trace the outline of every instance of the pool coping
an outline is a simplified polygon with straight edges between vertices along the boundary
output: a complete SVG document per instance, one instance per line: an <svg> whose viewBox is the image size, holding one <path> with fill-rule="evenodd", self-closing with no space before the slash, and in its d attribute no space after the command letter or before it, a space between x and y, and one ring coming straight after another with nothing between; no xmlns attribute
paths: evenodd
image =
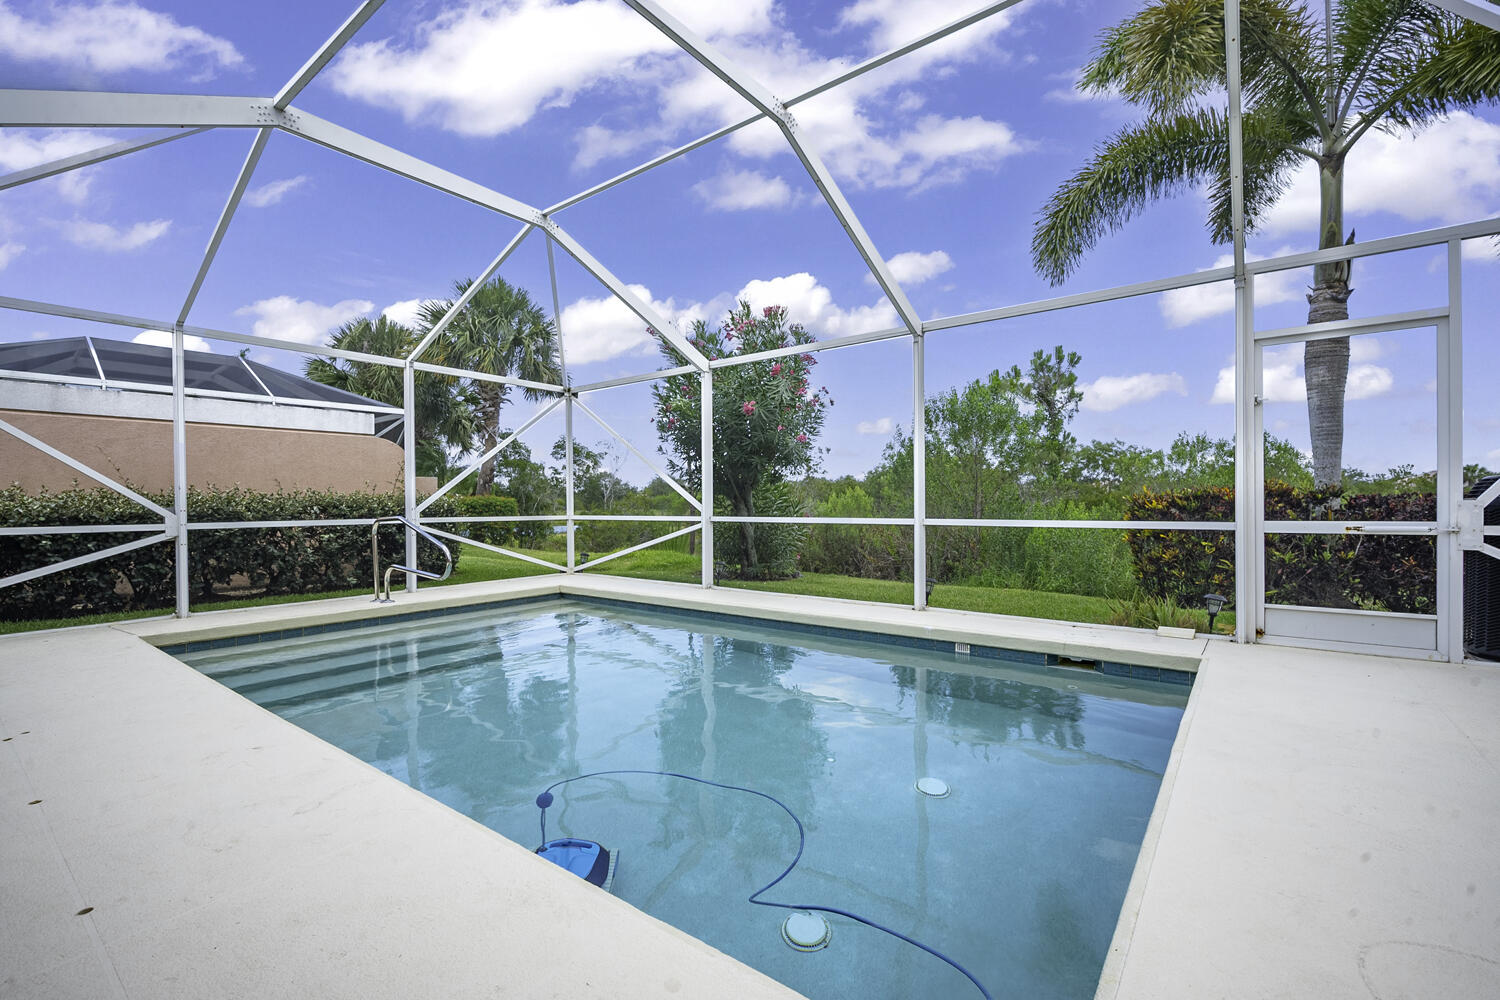
<svg viewBox="0 0 1500 1000"><path fill-rule="evenodd" d="M1158 671L1194 675L1208 645L1228 641L1199 634L1191 639L1168 638L1144 630L932 608L921 611L902 606L727 588L703 588L695 585L575 574L433 588L400 594L393 604L378 604L363 596L275 606L227 610L196 614L188 618L117 622L110 625L159 646L205 643L263 632L270 623L296 622L282 627L310 629L553 596L590 598L746 619L768 620L813 632L834 630L898 642L911 639L922 648L951 650L955 642L981 647L979 657L1012 654L1040 656L1037 665L1069 661L1098 663L1102 674L1190 684L1180 676L1160 677Z"/></svg>

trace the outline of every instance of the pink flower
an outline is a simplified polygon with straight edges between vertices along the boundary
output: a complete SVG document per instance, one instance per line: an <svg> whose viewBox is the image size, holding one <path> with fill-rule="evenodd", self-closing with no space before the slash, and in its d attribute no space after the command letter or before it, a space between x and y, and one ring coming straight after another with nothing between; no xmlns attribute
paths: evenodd
<svg viewBox="0 0 1500 1000"><path fill-rule="evenodd" d="M755 412L756 406L756 402L752 400L745 402L742 406L742 412L746 415L751 415Z"/></svg>
<svg viewBox="0 0 1500 1000"><path fill-rule="evenodd" d="M771 368L771 373L773 376L781 374L782 367L780 363L774 363Z"/></svg>
<svg viewBox="0 0 1500 1000"><path fill-rule="evenodd" d="M783 431L785 430L785 426L783 425L778 425L777 430L778 432Z"/></svg>
<svg viewBox="0 0 1500 1000"><path fill-rule="evenodd" d="M800 443L806 443L808 439L806 433L798 433L796 440Z"/></svg>

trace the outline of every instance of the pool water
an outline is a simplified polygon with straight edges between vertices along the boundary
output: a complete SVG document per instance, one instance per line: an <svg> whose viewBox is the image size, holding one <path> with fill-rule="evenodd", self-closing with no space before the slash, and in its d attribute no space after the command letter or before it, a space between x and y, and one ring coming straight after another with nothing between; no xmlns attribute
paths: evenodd
<svg viewBox="0 0 1500 1000"><path fill-rule="evenodd" d="M785 802L807 828L806 855L795 871L764 898L850 909L918 939L965 965L996 997L1081 1000L1092 997L1187 698L1183 687L795 632L766 624L560 599L179 655L181 659L283 717L530 849L539 844L537 793L562 777L609 768L675 771L760 790ZM745 899L789 864L798 842L791 819L765 799L664 777L610 776L566 784L547 813L548 835L587 838L619 852L614 894L814 998L978 997L973 985L944 963L892 937L836 916L827 949L796 952L780 938L786 911L750 905ZM930 775L949 784L947 798L923 796L914 783Z"/></svg>

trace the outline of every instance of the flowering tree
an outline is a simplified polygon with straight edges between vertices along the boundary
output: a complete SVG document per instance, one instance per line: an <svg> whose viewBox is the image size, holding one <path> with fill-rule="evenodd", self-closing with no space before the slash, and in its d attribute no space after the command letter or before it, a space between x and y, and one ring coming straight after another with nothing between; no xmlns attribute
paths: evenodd
<svg viewBox="0 0 1500 1000"><path fill-rule="evenodd" d="M826 407L834 405L826 387L814 388L810 380L816 356L801 352L713 370L713 476L716 495L725 498L734 516L756 516L756 491L786 479L790 474L814 472L819 464L814 441L823 426ZM654 388L655 422L671 472L691 489L701 489L701 396L699 376L690 372L661 380ZM689 342L711 360L809 344L815 339L798 324L788 324L786 308L772 305L755 314L747 302L740 302L716 331L698 320ZM761 577L765 553L757 553L755 524L739 523L744 576ZM667 344L662 351L674 367L684 360Z"/></svg>

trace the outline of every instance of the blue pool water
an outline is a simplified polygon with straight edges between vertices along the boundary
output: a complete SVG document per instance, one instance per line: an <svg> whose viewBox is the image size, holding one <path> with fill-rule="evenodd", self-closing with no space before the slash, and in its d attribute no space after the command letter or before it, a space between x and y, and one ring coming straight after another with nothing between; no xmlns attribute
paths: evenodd
<svg viewBox="0 0 1500 1000"><path fill-rule="evenodd" d="M931 945L966 966L996 997L1083 1000L1092 996L1187 697L1183 687L795 632L769 625L562 599L183 654L179 657L299 726L529 848L538 846L537 793L561 778L604 769L666 770L761 790L785 802L807 827L806 855L795 871L764 898L832 906L860 913ZM795 825L766 799L658 776L609 776L563 785L547 815L548 835L587 838L619 852L614 894L815 998L979 996L961 975L937 959L877 931L834 916L830 947L810 954L793 951L779 936L785 911L753 906L745 898L783 870L798 847ZM924 797L913 786L923 776L938 776L952 787L947 798Z"/></svg>

